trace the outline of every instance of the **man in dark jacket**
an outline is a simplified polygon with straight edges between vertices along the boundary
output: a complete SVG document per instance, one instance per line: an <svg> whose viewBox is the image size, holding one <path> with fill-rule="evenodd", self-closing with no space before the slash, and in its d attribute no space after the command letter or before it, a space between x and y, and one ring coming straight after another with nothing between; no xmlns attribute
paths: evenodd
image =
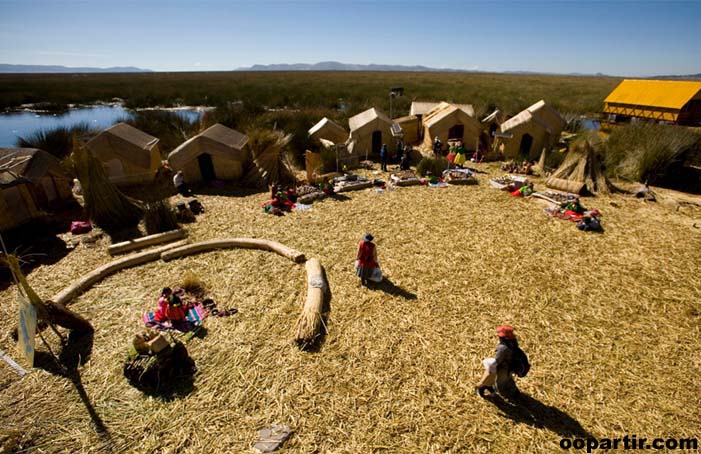
<svg viewBox="0 0 701 454"><path fill-rule="evenodd" d="M383 144L380 151L381 169L383 171L387 171L387 165L389 156L387 155L389 154L387 145Z"/></svg>
<svg viewBox="0 0 701 454"><path fill-rule="evenodd" d="M485 391L496 392L505 397L510 398L516 397L519 393L512 376L514 357L514 353L518 348L518 343L514 334L513 329L510 325L502 325L496 328L496 332L499 338L499 342L496 348L496 354L493 362L488 367L485 363L485 373L475 389L476 393L481 397L485 397Z"/></svg>

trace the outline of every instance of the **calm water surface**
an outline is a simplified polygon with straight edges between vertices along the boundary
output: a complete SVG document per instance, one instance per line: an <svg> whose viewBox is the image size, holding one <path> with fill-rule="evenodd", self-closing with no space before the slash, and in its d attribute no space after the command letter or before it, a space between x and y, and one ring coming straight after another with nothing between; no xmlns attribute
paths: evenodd
<svg viewBox="0 0 701 454"><path fill-rule="evenodd" d="M0 147L15 147L19 137L28 137L40 130L50 130L60 126L69 127L82 123L86 123L98 129L103 129L133 115L133 111L117 105L109 105L105 106L94 106L71 109L67 112L58 114L29 112L22 112L0 113ZM193 108L189 110L175 110L174 112L192 121L200 118L203 112L201 108Z"/></svg>

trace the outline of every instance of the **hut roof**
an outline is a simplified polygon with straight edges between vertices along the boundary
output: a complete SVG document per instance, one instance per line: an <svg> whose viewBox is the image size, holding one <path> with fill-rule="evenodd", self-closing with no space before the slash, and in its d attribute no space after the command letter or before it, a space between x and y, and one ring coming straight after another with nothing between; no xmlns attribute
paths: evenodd
<svg viewBox="0 0 701 454"><path fill-rule="evenodd" d="M347 133L343 127L337 123L330 119L324 116L319 122L309 129L308 134L311 136L318 132L322 129L326 127L333 129L347 136Z"/></svg>
<svg viewBox="0 0 701 454"><path fill-rule="evenodd" d="M690 81L652 80L637 80L625 79L604 99L604 103L630 104L628 105L655 107L673 109L680 109L701 91L701 81L694 82Z"/></svg>
<svg viewBox="0 0 701 454"><path fill-rule="evenodd" d="M40 149L26 148L0 148L0 187L6 187L28 181L31 182L36 182L48 173L56 175L65 175L65 172L61 169L59 160L49 153Z"/></svg>
<svg viewBox="0 0 701 454"><path fill-rule="evenodd" d="M141 167L150 168L151 161L150 152L158 144L158 139L125 123L118 123L104 130L88 142L86 146L91 152L99 154L106 152L110 152L119 156ZM143 150L146 153L138 153Z"/></svg>
<svg viewBox="0 0 701 454"><path fill-rule="evenodd" d="M373 107L350 118L349 119L349 126L351 131L355 131L372 122L378 119L389 124L393 122L381 111Z"/></svg>
<svg viewBox="0 0 701 454"><path fill-rule="evenodd" d="M192 137L180 145L168 154L168 160L171 165L177 168L183 166L188 162L204 152L215 153L234 159L242 160L244 157L243 150L248 141L248 137L237 131L220 124L215 124L204 131Z"/></svg>
<svg viewBox="0 0 701 454"><path fill-rule="evenodd" d="M423 123L425 127L430 127L459 110L471 117L473 117L473 110L467 111L458 105L450 104L445 102L441 102L432 110L425 116ZM469 105L470 109L473 108Z"/></svg>
<svg viewBox="0 0 701 454"><path fill-rule="evenodd" d="M507 132L525 123L532 122L540 126L550 133L555 133L559 134L566 125L565 121L556 110L549 106L542 100L541 100L501 124L501 128L502 132Z"/></svg>
<svg viewBox="0 0 701 454"><path fill-rule="evenodd" d="M410 115L424 115L428 114L442 104L449 104L445 102L412 102L410 110ZM474 116L474 109L472 105L468 104L457 104L451 103L451 105L455 106L461 109L471 116Z"/></svg>

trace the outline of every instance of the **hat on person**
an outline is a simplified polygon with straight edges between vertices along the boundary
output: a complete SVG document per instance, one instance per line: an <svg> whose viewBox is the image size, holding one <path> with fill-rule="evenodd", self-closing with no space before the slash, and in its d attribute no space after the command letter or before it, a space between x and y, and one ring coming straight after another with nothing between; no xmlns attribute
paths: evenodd
<svg viewBox="0 0 701 454"><path fill-rule="evenodd" d="M515 337L512 326L505 324L500 326L496 327L496 332L499 337L502 337L508 339L514 339Z"/></svg>
<svg viewBox="0 0 701 454"><path fill-rule="evenodd" d="M369 242L373 240L374 238L372 234L368 233L366 233L363 238L364 241Z"/></svg>
<svg viewBox="0 0 701 454"><path fill-rule="evenodd" d="M595 210L591 210L589 214L592 216L600 216L601 213L600 212L598 209L593 209Z"/></svg>

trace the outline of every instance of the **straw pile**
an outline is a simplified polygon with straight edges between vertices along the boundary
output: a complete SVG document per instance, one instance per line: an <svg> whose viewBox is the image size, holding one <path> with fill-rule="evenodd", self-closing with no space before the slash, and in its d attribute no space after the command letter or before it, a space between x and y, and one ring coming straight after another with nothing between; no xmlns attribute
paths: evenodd
<svg viewBox="0 0 701 454"><path fill-rule="evenodd" d="M612 192L613 188L603 171L601 164L594 148L587 140L581 140L574 143L563 162L547 181L548 187L574 193L581 193L584 189L588 190L590 194L608 194ZM541 155L541 162L544 158Z"/></svg>
<svg viewBox="0 0 701 454"><path fill-rule="evenodd" d="M270 184L275 183L283 185L287 185L295 183L295 179L294 174L286 157L286 147L292 139L292 135L283 135L280 131L259 130L249 133L249 139L247 146L251 153L252 157L252 163L250 168L243 179L244 184L256 187L266 187Z"/></svg>
<svg viewBox="0 0 701 454"><path fill-rule="evenodd" d="M496 165L480 163L479 186L451 186L439 191L417 186L378 193L370 189L348 193L348 200L323 199L310 210L279 218L266 215L259 207L269 194L203 195L207 213L187 228L190 237L202 241L225 237L271 238L321 260L333 291L327 335L317 352L301 352L289 335L305 296L305 269L288 259L268 252L244 249L207 252L164 263L160 261L121 271L95 286L74 301L70 308L88 318L96 330L91 357L79 370L84 395L107 431L96 431L89 412L72 382L40 369L21 379L0 362L0 427L25 434L25 445L44 452L248 452L260 428L279 422L295 430L284 452L472 452L561 452L558 443L563 435L585 431L597 437L643 436L696 437L701 430L701 412L697 406L701 357L696 341L701 333L701 290L698 277L701 249L701 201L679 204L674 209L616 194L583 200L583 205L601 209L605 234L580 232L570 223L546 217L537 204L490 188L486 179L502 174ZM126 347L141 327L139 319L145 310L154 308L161 287L178 283L187 270L201 277L219 307L238 307L236 316L207 318L205 336L191 340L186 346L198 370L191 393L169 401L145 396L127 383L120 370ZM482 359L494 353L494 326L511 322L533 367L519 387L534 399L523 409L493 404L473 396L473 386L482 373ZM27 279L40 296L52 295L82 274L111 260L104 249L80 245L61 261L35 269ZM359 239L367 230L375 235L380 262L389 281L371 290L360 285L352 267ZM0 317L15 321L14 288L0 287ZM14 355L14 343L2 333L0 348ZM657 193L672 197L674 193L654 188Z"/></svg>
<svg viewBox="0 0 701 454"><path fill-rule="evenodd" d="M143 216L143 210L118 190L116 186L110 182L101 163L82 147L76 146L73 153L73 163L83 190L85 205L89 218L97 225L110 234L114 234L127 229L136 227Z"/></svg>

